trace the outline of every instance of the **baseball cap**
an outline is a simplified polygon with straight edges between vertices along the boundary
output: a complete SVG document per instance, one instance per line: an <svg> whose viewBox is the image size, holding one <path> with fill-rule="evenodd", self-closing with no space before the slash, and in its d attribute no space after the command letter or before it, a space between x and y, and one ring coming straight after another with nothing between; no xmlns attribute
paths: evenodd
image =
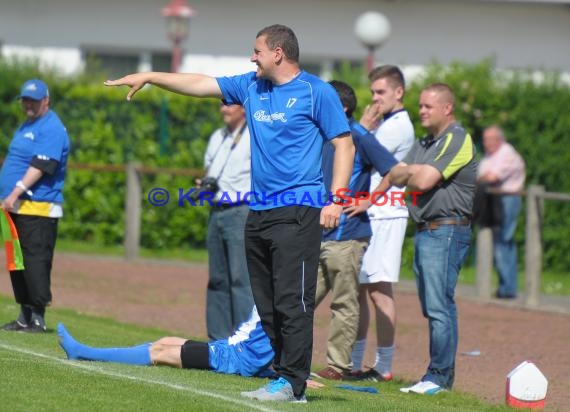
<svg viewBox="0 0 570 412"><path fill-rule="evenodd" d="M29 98L33 100L41 100L49 96L49 92L48 87L44 81L37 79L32 79L25 82L22 87L20 94L17 98Z"/></svg>

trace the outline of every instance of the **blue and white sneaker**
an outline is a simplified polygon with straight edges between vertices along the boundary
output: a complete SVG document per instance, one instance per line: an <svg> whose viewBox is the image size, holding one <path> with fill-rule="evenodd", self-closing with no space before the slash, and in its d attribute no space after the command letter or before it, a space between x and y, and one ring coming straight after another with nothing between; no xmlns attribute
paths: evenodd
<svg viewBox="0 0 570 412"><path fill-rule="evenodd" d="M266 385L258 390L249 392L242 392L241 395L252 399L263 401L283 402L300 403L307 403L307 400L304 394L298 397L294 395L291 384L284 378L281 377L270 382Z"/></svg>
<svg viewBox="0 0 570 412"><path fill-rule="evenodd" d="M406 393L413 393L425 395L434 395L440 392L445 390L444 388L430 381L421 381L410 387L400 388L400 391Z"/></svg>
<svg viewBox="0 0 570 412"><path fill-rule="evenodd" d="M266 387L272 383L270 381L270 383L261 387L256 390L252 391L246 391L239 393L242 395L241 396L252 399L255 399L256 396L261 393L266 392Z"/></svg>

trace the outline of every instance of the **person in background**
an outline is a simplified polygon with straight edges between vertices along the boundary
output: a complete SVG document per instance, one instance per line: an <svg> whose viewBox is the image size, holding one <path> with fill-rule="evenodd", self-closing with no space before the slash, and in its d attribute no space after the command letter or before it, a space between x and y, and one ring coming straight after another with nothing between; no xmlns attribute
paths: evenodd
<svg viewBox="0 0 570 412"><path fill-rule="evenodd" d="M209 269L209 278L207 292L206 317L208 336L215 340L229 336L241 322L245 321L249 314L253 305L253 299L247 266L245 251L244 230L249 208L240 197L249 191L251 186L251 162L250 137L246 122L244 108L239 105L226 105L222 104L219 109L226 126L215 131L210 137L204 159L206 178L197 184L209 183L200 188L206 191L212 191L213 200L208 221L207 242Z"/></svg>
<svg viewBox="0 0 570 412"><path fill-rule="evenodd" d="M495 297L507 299L516 298L518 273L517 268L517 251L514 239L518 218L521 208L521 196L519 192L523 189L525 181L525 162L519 153L506 140L503 130L495 124L483 129L483 146L485 154L479 165L478 174L478 182L483 183L488 187L500 191L490 195L496 197L500 204L501 218L493 230L494 259L499 278L499 284Z"/></svg>
<svg viewBox="0 0 570 412"><path fill-rule="evenodd" d="M17 129L9 146L0 174L0 191L1 207L9 212L18 233L25 269L11 271L10 276L16 301L20 306L20 312L17 319L2 326L3 331L46 332L45 311L52 301L51 284L51 274L58 223L63 214L63 190L70 144L67 130L58 116L50 107L50 99L48 87L41 79L30 79L23 84L19 97L26 119Z"/></svg>

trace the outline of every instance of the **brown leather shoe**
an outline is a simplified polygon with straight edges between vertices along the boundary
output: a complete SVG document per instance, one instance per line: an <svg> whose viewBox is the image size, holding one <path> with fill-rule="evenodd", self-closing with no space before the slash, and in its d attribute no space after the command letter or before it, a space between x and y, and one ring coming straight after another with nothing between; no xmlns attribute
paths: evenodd
<svg viewBox="0 0 570 412"><path fill-rule="evenodd" d="M313 374L314 376L325 379L332 380L342 380L343 375L331 367L330 366Z"/></svg>

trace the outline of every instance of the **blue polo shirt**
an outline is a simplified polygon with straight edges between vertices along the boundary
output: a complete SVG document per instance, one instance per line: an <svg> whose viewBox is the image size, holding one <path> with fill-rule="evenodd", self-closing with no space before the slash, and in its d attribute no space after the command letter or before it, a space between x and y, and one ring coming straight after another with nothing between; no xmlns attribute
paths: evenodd
<svg viewBox="0 0 570 412"><path fill-rule="evenodd" d="M355 153L354 164L348 188L350 192L343 192L348 196L353 196L357 192L368 192L369 190L371 172L374 168L383 176L388 173L397 162L393 155L382 145L378 142L374 135L353 119L350 119L350 124L352 136L355 147ZM370 237L372 235L368 213L365 212L348 219L346 214L342 214L339 226L333 229L323 231L323 241L333 240L340 241ZM334 158L334 147L331 142L326 142L323 151L323 170L325 187L331 187Z"/></svg>
<svg viewBox="0 0 570 412"><path fill-rule="evenodd" d="M30 166L32 159L36 157L55 160L59 163L53 176L45 173L40 180L30 187L33 195L22 194L21 198L25 201L55 203L63 203L63 189L70 144L67 130L55 112L49 110L46 114L32 122L26 121L17 129L9 146L7 155L0 172L0 198L6 198L12 191L17 181L21 180ZM41 211L37 215L45 215ZM43 211L44 207L39 208Z"/></svg>
<svg viewBox="0 0 570 412"><path fill-rule="evenodd" d="M239 104L244 107L251 138L252 179L251 194L244 200L249 201L251 210L263 210L292 205L305 205L319 208L326 204L328 198L323 181L321 166L322 149L324 141L348 133L350 129L337 93L332 86L313 75L303 71L287 84L276 85L266 79L258 79L255 72L234 76L217 78L224 100L228 104Z"/></svg>

